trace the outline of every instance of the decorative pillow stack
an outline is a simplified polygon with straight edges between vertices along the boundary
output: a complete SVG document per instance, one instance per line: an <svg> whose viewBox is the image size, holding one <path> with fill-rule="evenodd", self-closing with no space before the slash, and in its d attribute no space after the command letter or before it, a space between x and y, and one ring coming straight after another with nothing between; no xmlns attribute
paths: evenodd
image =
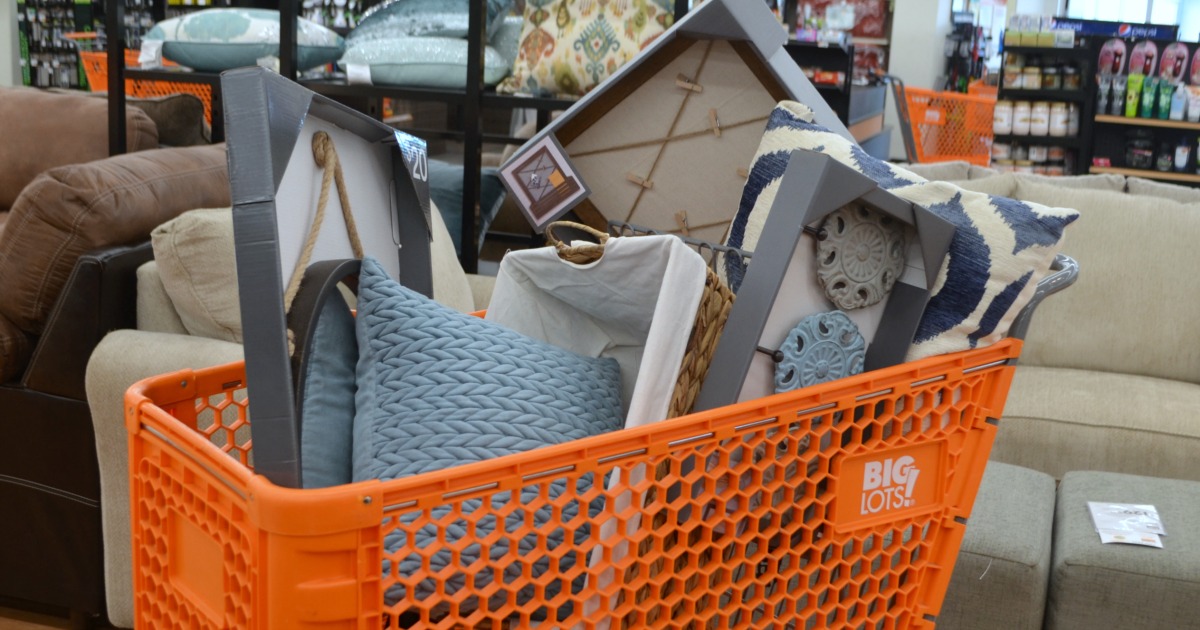
<svg viewBox="0 0 1200 630"><path fill-rule="evenodd" d="M908 355L909 360L988 345L1004 337L1019 311L1029 302L1060 248L1064 229L1080 215L1074 211L964 190L946 182L930 182L904 169L869 156L860 147L814 122L811 110L798 102L782 101L771 115L744 189L741 205L730 229L727 245L753 251L756 245L792 150L803 149L822 152L872 178L890 193L924 207L955 225L957 231ZM740 284L740 269L730 261L723 270L733 286Z"/></svg>
<svg viewBox="0 0 1200 630"><path fill-rule="evenodd" d="M524 28L521 33L519 51L510 76L498 88L499 92L574 97L585 94L634 57L646 46L674 23L672 0L526 0Z"/></svg>
<svg viewBox="0 0 1200 630"><path fill-rule="evenodd" d="M338 63L344 70L356 65L369 67L372 84L401 85L448 89L462 89L467 81L468 37L472 36L469 27L468 0L391 0L371 10L348 37L348 50ZM516 38L514 29L501 29L512 0L486 0L486 30L492 45L486 46L482 77L487 85L494 85L507 75L512 62L492 46L512 48L513 44L500 45L495 38L504 36Z"/></svg>
<svg viewBox="0 0 1200 630"><path fill-rule="evenodd" d="M279 55L280 28L278 11L265 9L213 8L162 21L154 26L144 37L148 40L164 40L163 55L169 60L199 71L218 72L232 68L255 65L260 58ZM341 55L344 44L343 38L330 29L302 18L297 18L298 67L303 70L333 62Z"/></svg>
<svg viewBox="0 0 1200 630"><path fill-rule="evenodd" d="M583 357L524 336L490 322L445 308L391 280L375 260L365 259L362 268L356 324L359 350L354 426L353 480L395 479L584 438L618 429L622 425L619 370L615 360ZM502 537L490 545L490 557L499 560L513 543L521 547L520 555L536 546L535 538L510 541ZM416 531L414 545L422 548L439 535L432 524ZM385 546L393 553L405 544L405 532L398 529L386 537ZM452 552L444 549L429 560L432 571L449 566ZM410 575L422 560L415 555L400 560L400 575ZM446 543L467 534L465 522L447 527ZM482 538L497 526L494 518L478 524L473 537ZM447 593L462 587L466 576L459 574L447 579ZM541 524L552 517L550 508L534 511L530 518ZM441 519L453 509L448 506L430 509L429 519ZM533 486L523 491L522 505L528 505L539 493ZM550 498L563 494L565 481L550 483ZM473 579L476 587L495 577L486 571ZM412 523L420 513L400 514L400 523ZM574 502L562 508L566 514L577 513L581 506ZM549 569L545 561L534 564L535 576ZM491 497L491 505L517 498ZM478 547L470 547L462 555L479 554ZM434 585L420 584L418 591ZM389 600L400 596L389 592Z"/></svg>

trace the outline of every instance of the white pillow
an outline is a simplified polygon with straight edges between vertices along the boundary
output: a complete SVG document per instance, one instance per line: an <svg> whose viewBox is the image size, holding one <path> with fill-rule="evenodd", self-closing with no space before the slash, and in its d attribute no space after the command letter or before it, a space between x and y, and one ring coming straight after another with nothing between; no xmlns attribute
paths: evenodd
<svg viewBox="0 0 1200 630"><path fill-rule="evenodd" d="M372 84L385 85L399 85L451 89L463 89L467 81L468 42L464 39L437 37L398 37L387 39L376 39L353 43L338 63L343 69L352 64L370 66ZM495 85L509 73L511 63L489 45L485 50L483 73L485 85Z"/></svg>
<svg viewBox="0 0 1200 630"><path fill-rule="evenodd" d="M181 17L165 20L155 25L144 37L148 40L164 40L163 55L170 60L199 71L216 72L238 67L257 65L257 59L268 56L279 56L280 27L278 11L263 9L215 8L198 11ZM298 67L303 70L331 63L340 56L344 47L344 39L332 30L303 18L297 18Z"/></svg>

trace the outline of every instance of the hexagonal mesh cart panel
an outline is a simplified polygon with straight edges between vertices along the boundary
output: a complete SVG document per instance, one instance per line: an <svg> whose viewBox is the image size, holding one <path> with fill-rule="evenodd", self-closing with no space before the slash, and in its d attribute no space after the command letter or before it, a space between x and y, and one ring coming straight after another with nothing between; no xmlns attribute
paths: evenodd
<svg viewBox="0 0 1200 630"><path fill-rule="evenodd" d="M995 430L1021 342L1005 341L989 348L910 363L784 394L634 429L410 478L313 490L282 489L253 474L241 390L241 364L158 377L136 385L129 395L137 621L147 627L548 628L730 628L931 627L950 576Z"/></svg>

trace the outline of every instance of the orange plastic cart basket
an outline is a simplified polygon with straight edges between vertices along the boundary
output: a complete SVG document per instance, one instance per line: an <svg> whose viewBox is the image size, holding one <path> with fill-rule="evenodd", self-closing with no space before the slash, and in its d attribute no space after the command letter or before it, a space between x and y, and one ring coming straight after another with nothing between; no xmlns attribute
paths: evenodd
<svg viewBox="0 0 1200 630"><path fill-rule="evenodd" d="M915 88L905 88L904 93L909 115L907 123L911 128L918 162L932 162L961 160L984 166L989 165L993 138L993 115L996 99L991 97L977 96L952 92L940 92Z"/></svg>
<svg viewBox="0 0 1200 630"><path fill-rule="evenodd" d="M212 89L209 85L198 83L136 79L126 78L125 83L126 96L138 98L155 98L182 93L194 95L202 101L206 120L211 124L212 115L211 111ZM70 33L63 36L74 41L79 49L80 60L91 91L106 91L108 83L108 61L106 52L89 50L90 44L97 36L93 33ZM139 68L139 51L126 49L124 55L126 67ZM164 59L164 66L171 67L179 65Z"/></svg>
<svg viewBox="0 0 1200 630"><path fill-rule="evenodd" d="M126 395L137 628L349 629L412 628L759 628L782 625L799 628L932 628L941 606L1008 391L1021 342L1012 338L982 349L922 360L787 393L637 428L413 477L309 490L282 488L255 474L241 363L156 377L135 384ZM416 539L422 527L436 538Z"/></svg>

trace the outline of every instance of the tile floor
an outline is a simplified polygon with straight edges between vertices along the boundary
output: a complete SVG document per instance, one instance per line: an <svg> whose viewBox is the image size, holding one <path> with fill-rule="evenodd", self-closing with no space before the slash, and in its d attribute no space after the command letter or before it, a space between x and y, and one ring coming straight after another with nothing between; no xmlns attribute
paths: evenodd
<svg viewBox="0 0 1200 630"><path fill-rule="evenodd" d="M8 608L0 607L0 630L33 630L64 629L69 627L68 620L64 618L57 618Z"/></svg>

